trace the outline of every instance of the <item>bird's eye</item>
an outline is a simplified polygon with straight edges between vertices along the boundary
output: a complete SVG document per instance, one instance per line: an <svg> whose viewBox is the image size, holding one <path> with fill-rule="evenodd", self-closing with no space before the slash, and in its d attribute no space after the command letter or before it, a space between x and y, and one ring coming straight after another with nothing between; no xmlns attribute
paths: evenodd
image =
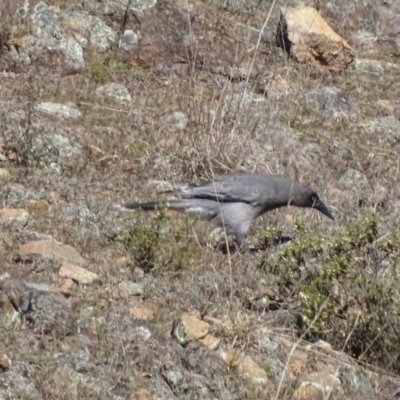
<svg viewBox="0 0 400 400"><path fill-rule="evenodd" d="M310 202L315 202L316 200L316 196L315 195L311 195L310 200L312 201Z"/></svg>

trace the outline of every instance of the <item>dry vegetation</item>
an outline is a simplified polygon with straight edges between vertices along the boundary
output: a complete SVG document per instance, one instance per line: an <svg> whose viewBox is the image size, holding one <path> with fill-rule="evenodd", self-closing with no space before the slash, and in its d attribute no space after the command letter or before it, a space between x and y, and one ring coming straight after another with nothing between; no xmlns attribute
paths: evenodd
<svg viewBox="0 0 400 400"><path fill-rule="evenodd" d="M105 398L127 398L127 393L147 385L146 376L133 387L129 380L136 351L104 339L110 330L121 337L126 335L128 308L139 305L155 310L151 322L160 332L169 333L173 321L185 311L196 310L230 324L214 326L213 334L221 339L221 346L239 348L269 371L268 360L257 338L261 329L267 328L275 335L296 343L299 338L313 342L321 338L380 374L376 398L387 398L394 389L380 382L396 382L400 370L399 215L399 142L379 138L367 129L368 121L390 113L399 119L400 73L398 69L377 73L362 73L353 69L339 73L320 70L288 61L274 45L262 43L259 50L267 56L270 82L279 77L288 83L288 93L256 94L258 82L237 82L193 68L188 77L164 76L119 54L115 48L103 53L85 52L87 72L62 78L28 67L2 74L0 92L0 140L4 143L0 167L10 170L10 179L0 184L0 199L3 207L25 207L28 199L45 199L51 206L46 214L32 214L27 226L3 224L0 228L0 276L58 285L63 280L54 268L34 269L31 264L18 262L17 248L30 239L47 235L76 248L87 262L88 268L102 277L98 283L76 288L70 299L81 333L90 336L92 363L81 372L88 381L80 389L79 399L98 398L88 382L108 374L112 386ZM265 171L286 175L315 187L338 218L332 223L311 210L285 209L272 212L256 223L247 240L261 249L257 255L221 252L225 238L216 239L209 224L164 214L120 213L112 208L113 203L151 199L162 184L193 181L239 171ZM30 335L22 327L0 327L1 350L30 365L27 375L35 374L36 388L43 398L69 398L70 389L63 382L56 355L66 350L64 341L42 335ZM235 369L229 369L225 377L235 398L289 398L294 388L283 385L267 393L242 384ZM343 116L332 118L312 100L311 91L327 87L340 89L350 105ZM83 115L76 121L53 118L34 111L34 105L40 101L75 103ZM110 82L123 84L133 96L129 106L99 101L93 94L97 85ZM115 287L122 281L140 281L146 282L140 300L115 297ZM2 27L0 46L5 46L3 37L11 26L12 2L1 2L0 9ZM352 22L327 13L327 19L343 37L351 37ZM349 168L365 174L368 183L345 185L339 180ZM58 132L69 138L69 145L52 146L46 135ZM178 110L187 116L188 124L182 129L168 117ZM276 296L273 302L264 303L253 300L266 291ZM9 182L23 184L22 195L9 188ZM290 243L276 245L277 237L292 236ZM389 54L380 54L380 61L399 62ZM116 262L121 256L130 258L123 266ZM251 19L251 15L231 14L240 19ZM22 398L15 389L10 398ZM138 360L144 371L147 359ZM349 398L359 398L357 392L348 394ZM388 112L381 104L392 104ZM69 154L68 147L80 149ZM176 398L187 398L181 392ZM105 369L98 372L96 364Z"/></svg>

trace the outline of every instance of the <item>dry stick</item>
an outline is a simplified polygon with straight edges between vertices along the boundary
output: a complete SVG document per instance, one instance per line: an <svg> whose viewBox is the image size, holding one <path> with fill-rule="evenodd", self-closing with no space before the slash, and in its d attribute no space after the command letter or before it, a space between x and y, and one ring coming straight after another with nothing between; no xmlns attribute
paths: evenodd
<svg viewBox="0 0 400 400"><path fill-rule="evenodd" d="M331 298L330 294L321 306L316 315L307 329L300 337L294 345L291 350L287 359L284 370L281 377L278 387L277 394L276 392L275 400L278 400L278 398L286 373L289 361L300 343L310 330L311 328L315 323L321 314L325 306Z"/></svg>
<svg viewBox="0 0 400 400"><path fill-rule="evenodd" d="M356 320L352 329L349 333L344 344L342 348L342 351L344 351L347 344L350 339L350 338L355 330L359 320L360 316L358 314ZM330 388L325 400L329 400L330 397L333 391L333 384ZM340 366L338 366L334 374L335 377L337 377L339 370Z"/></svg>
<svg viewBox="0 0 400 400"><path fill-rule="evenodd" d="M368 346L364 352L363 352L359 358L361 360L364 356L370 349L377 340L383 333L386 329L388 325L388 323L386 323L381 329L381 330L376 336L373 340Z"/></svg>
<svg viewBox="0 0 400 400"><path fill-rule="evenodd" d="M228 241L228 237L225 229L225 241L227 249L230 275L230 296L232 296L233 292L233 288L232 269L232 264L230 251ZM213 116L210 127L211 131L214 125L217 113L216 111ZM215 181L215 176L213 171L211 161L210 163L210 167L212 175L213 181L214 183ZM189 12L188 11L188 15L190 34L192 34L192 30ZM223 224L224 226L223 214L220 205L219 205ZM187 1L187 8L189 11L189 5ZM224 85L224 88L223 90L224 92L227 85ZM219 204L219 200L217 195L217 200Z"/></svg>
<svg viewBox="0 0 400 400"><path fill-rule="evenodd" d="M257 42L252 60L250 66L246 79L246 82L242 96L241 101L239 105L239 109L240 109L243 103L245 95L247 91L247 86L249 81L250 75L254 65L255 60L261 41L262 35L270 19L272 12L273 9L276 3L276 0L273 0L270 9L263 25L260 31Z"/></svg>

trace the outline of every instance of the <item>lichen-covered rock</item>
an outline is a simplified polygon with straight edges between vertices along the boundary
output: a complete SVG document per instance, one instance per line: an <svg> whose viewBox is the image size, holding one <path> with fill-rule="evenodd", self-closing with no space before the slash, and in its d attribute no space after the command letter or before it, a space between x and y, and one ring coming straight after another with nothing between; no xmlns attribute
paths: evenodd
<svg viewBox="0 0 400 400"><path fill-rule="evenodd" d="M76 119L81 117L81 113L75 106L64 104L48 102L40 102L35 107L36 111L56 116L62 118Z"/></svg>
<svg viewBox="0 0 400 400"><path fill-rule="evenodd" d="M131 96L127 88L121 84L113 83L103 85L99 86L96 90L96 95L97 97L120 103L124 103L129 102L132 100Z"/></svg>

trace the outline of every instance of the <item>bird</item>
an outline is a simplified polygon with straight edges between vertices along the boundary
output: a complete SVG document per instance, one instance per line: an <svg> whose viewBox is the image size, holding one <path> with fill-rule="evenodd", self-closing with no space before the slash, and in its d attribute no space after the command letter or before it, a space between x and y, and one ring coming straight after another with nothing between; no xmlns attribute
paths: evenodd
<svg viewBox="0 0 400 400"><path fill-rule="evenodd" d="M316 209L330 219L335 220L334 216L320 198L316 191L309 187L286 177L271 174L259 173L239 173L216 178L212 180L189 184L170 190L160 192L157 194L170 195L176 197L172 200L162 200L140 203L131 203L115 205L120 209L130 210L141 209L145 211L151 211L164 207L168 209L191 215L199 215L202 220L209 221L215 225L224 229L226 233L233 235L235 241L240 247L244 243L249 229L255 219L269 211L286 206L292 206Z"/></svg>

